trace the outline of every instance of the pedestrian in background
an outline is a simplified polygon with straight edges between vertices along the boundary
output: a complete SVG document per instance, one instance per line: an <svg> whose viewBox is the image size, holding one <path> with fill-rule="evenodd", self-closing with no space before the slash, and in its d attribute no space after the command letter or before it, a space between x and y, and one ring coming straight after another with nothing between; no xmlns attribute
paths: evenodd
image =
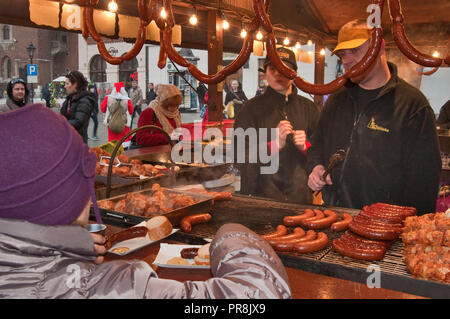
<svg viewBox="0 0 450 319"><path fill-rule="evenodd" d="M99 111L98 100L98 93L97 89L96 84L90 84L89 83L88 88L89 93L95 100L93 111L91 115L91 117L94 123L93 134L92 140L99 140L98 135L97 137L98 121L98 115Z"/></svg>
<svg viewBox="0 0 450 319"><path fill-rule="evenodd" d="M138 87L138 82L134 80L132 82L132 87L130 88L129 95L131 102L134 107L133 113L131 117L130 131L131 129L132 131L133 121L136 114L140 115L142 111L142 104L144 104L143 94L142 90Z"/></svg>
<svg viewBox="0 0 450 319"><path fill-rule="evenodd" d="M148 85L148 89L146 93L146 101L147 105L156 98L156 93L154 89L154 83L150 82Z"/></svg>
<svg viewBox="0 0 450 319"><path fill-rule="evenodd" d="M7 97L5 105L0 105L0 113L10 111L31 104L30 99L30 94L28 89L24 80L20 78L15 78L10 81L7 86Z"/></svg>
<svg viewBox="0 0 450 319"><path fill-rule="evenodd" d="M86 144L88 140L88 136L87 132L90 118L94 108L95 103L95 99L87 90L88 82L82 73L78 71L71 71L66 77L65 85L64 87L68 95L66 98L60 111L61 115L63 115L82 137Z"/></svg>
<svg viewBox="0 0 450 319"><path fill-rule="evenodd" d="M43 100L44 99L46 101L46 105L49 109L51 106L50 104L51 96L49 89L49 84L45 84L42 88L41 95Z"/></svg>

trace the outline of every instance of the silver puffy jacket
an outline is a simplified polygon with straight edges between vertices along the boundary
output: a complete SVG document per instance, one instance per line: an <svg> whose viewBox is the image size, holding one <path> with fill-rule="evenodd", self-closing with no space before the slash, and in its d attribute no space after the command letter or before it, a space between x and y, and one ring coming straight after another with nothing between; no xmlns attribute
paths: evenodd
<svg viewBox="0 0 450 319"><path fill-rule="evenodd" d="M93 240L89 232L78 226L43 226L19 220L0 219L0 298L180 298L291 298L291 293L285 268L272 248L256 234L240 224L227 224L220 228L210 247L212 279L204 281L187 281L182 283L174 280L159 279L153 269L145 262L136 260L130 261L112 261L97 265L91 263L95 257L93 251Z"/></svg>

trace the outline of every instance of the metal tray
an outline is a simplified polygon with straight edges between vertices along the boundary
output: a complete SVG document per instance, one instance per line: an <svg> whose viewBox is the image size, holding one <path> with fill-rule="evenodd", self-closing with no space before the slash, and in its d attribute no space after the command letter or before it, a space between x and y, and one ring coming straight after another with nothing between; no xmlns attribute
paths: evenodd
<svg viewBox="0 0 450 319"><path fill-rule="evenodd" d="M167 194L182 194L190 196L196 202L192 205L191 205L175 209L166 213L161 214L169 219L173 226L177 226L183 217L193 214L199 213L210 212L214 204L213 196L185 192L181 191L173 190L162 187L160 188ZM149 217L143 217L120 212L117 211L104 209L99 207L99 211L104 223L112 224L121 227L127 227L141 223L141 222L149 219ZM123 194L121 195L98 201L99 204L108 200L116 202L124 198L128 194ZM152 191L148 189L130 193L141 193L151 196ZM91 207L91 217L95 216Z"/></svg>
<svg viewBox="0 0 450 319"><path fill-rule="evenodd" d="M331 241L341 236L344 232L334 233L330 229L320 230L329 236L329 243L327 247L319 251L307 254L287 253L277 253L285 266L320 274L366 284L370 275L374 273L369 271L369 265L375 265L380 271L380 282L381 288L389 289L431 298L450 298L450 285L433 281L414 278L406 270L403 255L404 244L399 240L390 247L382 260L369 262L357 260L342 256L331 248ZM321 206L302 205L283 203L256 197L240 195L233 195L232 200L216 202L213 209L212 219L209 223L196 225L190 233L177 232L172 239L190 243L201 243L204 238L213 238L220 227L227 223L240 223L261 235L272 232L276 229L276 226L282 224L284 216L298 214L306 208L314 208L325 209ZM337 212L341 213L346 212L353 216L359 213L359 210L335 207L329 207Z"/></svg>

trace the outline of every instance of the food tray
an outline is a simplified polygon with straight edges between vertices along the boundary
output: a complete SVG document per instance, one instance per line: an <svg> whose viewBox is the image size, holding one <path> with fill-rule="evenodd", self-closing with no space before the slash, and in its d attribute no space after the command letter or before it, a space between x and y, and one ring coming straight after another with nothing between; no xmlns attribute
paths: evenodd
<svg viewBox="0 0 450 319"><path fill-rule="evenodd" d="M197 194L184 192L161 187L161 189L166 194L182 194L190 196L195 202L194 204L172 210L168 212L159 214L168 218L173 226L177 226L183 217L197 213L201 213L210 212L214 204L212 196L201 194ZM127 227L138 224L145 220L146 220L152 217L137 216L112 210L105 209L99 207L99 211L103 220L103 222L121 227ZM109 200L116 202L123 199L128 194L123 194L121 195L98 201L99 205L103 202ZM149 197L153 192L149 189L145 189L135 192L130 192L134 194L140 193ZM91 216L93 216L93 210L91 207Z"/></svg>

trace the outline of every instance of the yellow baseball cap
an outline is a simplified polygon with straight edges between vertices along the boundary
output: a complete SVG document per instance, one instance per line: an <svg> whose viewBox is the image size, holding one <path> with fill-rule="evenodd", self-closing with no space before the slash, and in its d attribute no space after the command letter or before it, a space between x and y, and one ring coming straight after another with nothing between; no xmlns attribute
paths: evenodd
<svg viewBox="0 0 450 319"><path fill-rule="evenodd" d="M338 43L331 55L334 55L338 50L347 49L352 49L360 46L364 43L371 38L371 31L368 27L365 20L355 20L350 22L349 22L342 27L341 28L338 34Z"/></svg>

